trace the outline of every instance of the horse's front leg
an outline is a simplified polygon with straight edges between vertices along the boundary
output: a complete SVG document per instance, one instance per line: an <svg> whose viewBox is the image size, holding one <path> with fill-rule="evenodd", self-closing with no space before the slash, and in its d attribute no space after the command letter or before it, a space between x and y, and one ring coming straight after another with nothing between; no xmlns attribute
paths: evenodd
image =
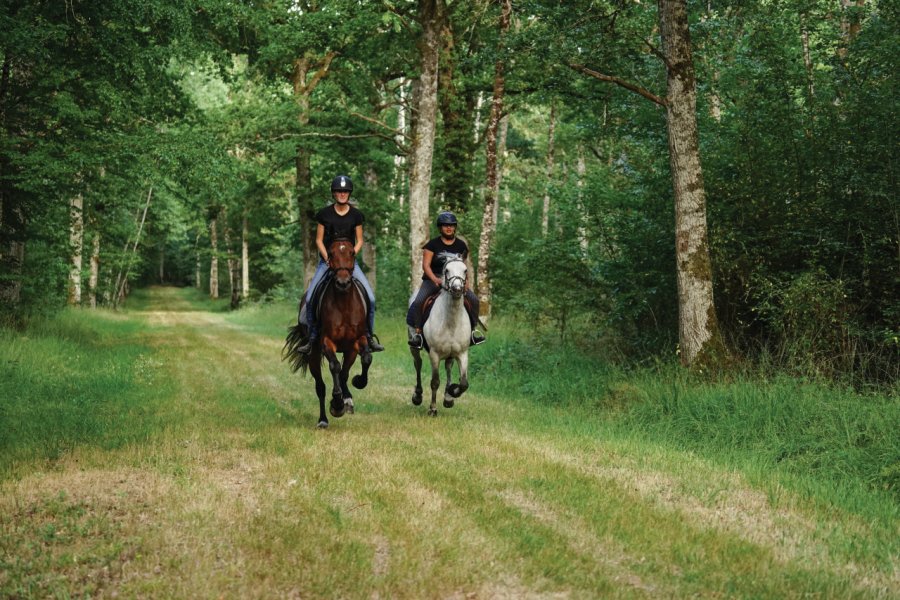
<svg viewBox="0 0 900 600"><path fill-rule="evenodd" d="M313 350L310 357L309 366L309 371L314 379L316 392L319 402L320 413L317 427L321 429L327 428L329 425L325 410L325 399L326 385L322 377L321 366L321 358L319 350Z"/></svg>
<svg viewBox="0 0 900 600"><path fill-rule="evenodd" d="M344 413L344 404L341 377L342 366L336 355L336 348L331 340L326 339L324 345L324 355L328 362L333 381L332 396L330 404L330 414L335 417L341 417Z"/></svg>
<svg viewBox="0 0 900 600"><path fill-rule="evenodd" d="M431 416L436 416L437 412L436 405L437 391L440 385L440 377L439 375L440 359L432 349L430 355L432 370L431 388L432 396L430 407L428 413Z"/></svg>
<svg viewBox="0 0 900 600"><path fill-rule="evenodd" d="M450 384L450 374L452 366L452 362L449 358L447 362L448 382L445 392L444 407L453 407L454 399L459 397L467 390L469 386L467 374L468 366L468 352L465 351L457 357L460 373L459 384Z"/></svg>
<svg viewBox="0 0 900 600"><path fill-rule="evenodd" d="M410 348L416 373L416 383L413 394L411 399L413 404L417 406L421 404L423 400L423 396L422 395L423 391L421 377L421 372L422 362L421 351L417 348Z"/></svg>
<svg viewBox="0 0 900 600"><path fill-rule="evenodd" d="M340 373L340 381L344 405L345 410L351 414L354 414L354 408L352 394L348 386L349 373L357 357L357 350L351 350L344 353L342 367Z"/></svg>
<svg viewBox="0 0 900 600"><path fill-rule="evenodd" d="M452 369L454 361L454 357L449 357L445 359L446 379L443 400L443 406L446 408L452 408L454 405L454 400L458 395L454 396L452 391L455 386L452 382Z"/></svg>
<svg viewBox="0 0 900 600"><path fill-rule="evenodd" d="M362 369L360 374L353 377L352 382L353 386L359 389L363 389L367 386L368 380L368 371L372 363L373 357L367 345L364 345L360 354Z"/></svg>

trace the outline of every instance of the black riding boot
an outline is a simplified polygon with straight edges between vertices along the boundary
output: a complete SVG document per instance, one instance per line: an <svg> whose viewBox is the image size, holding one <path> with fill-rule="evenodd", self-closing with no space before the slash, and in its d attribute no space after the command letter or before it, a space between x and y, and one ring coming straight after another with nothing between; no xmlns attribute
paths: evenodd
<svg viewBox="0 0 900 600"><path fill-rule="evenodd" d="M474 328L471 335L470 345L478 345L485 342L486 340L485 336L481 332Z"/></svg>
<svg viewBox="0 0 900 600"><path fill-rule="evenodd" d="M301 354L309 354L317 341L318 337L316 333L311 333L306 343L297 349L297 352Z"/></svg>
<svg viewBox="0 0 900 600"><path fill-rule="evenodd" d="M370 352L380 352L385 350L384 346L379 343L377 336L373 334L368 334L368 344Z"/></svg>

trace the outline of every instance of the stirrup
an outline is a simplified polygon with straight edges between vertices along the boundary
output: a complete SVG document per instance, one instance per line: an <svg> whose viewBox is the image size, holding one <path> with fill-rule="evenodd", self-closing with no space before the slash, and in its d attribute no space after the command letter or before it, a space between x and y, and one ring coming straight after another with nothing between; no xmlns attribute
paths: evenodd
<svg viewBox="0 0 900 600"><path fill-rule="evenodd" d="M484 343L486 340L485 336L481 332L476 329L472 331L471 338L471 345L478 345Z"/></svg>
<svg viewBox="0 0 900 600"><path fill-rule="evenodd" d="M297 352L301 354L309 354L317 340L314 338L310 338L305 344L298 348L297 347Z"/></svg>
<svg viewBox="0 0 900 600"><path fill-rule="evenodd" d="M368 337L368 344L370 352L380 352L385 350L384 346L380 344L380 340L378 338L375 334L370 334Z"/></svg>
<svg viewBox="0 0 900 600"><path fill-rule="evenodd" d="M423 337L421 333L415 331L410 337L408 341L409 346L418 349L423 349Z"/></svg>

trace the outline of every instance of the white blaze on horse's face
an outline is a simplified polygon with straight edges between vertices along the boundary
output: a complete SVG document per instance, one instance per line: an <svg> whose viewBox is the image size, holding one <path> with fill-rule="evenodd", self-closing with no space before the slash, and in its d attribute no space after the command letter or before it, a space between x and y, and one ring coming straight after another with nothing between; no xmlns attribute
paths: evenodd
<svg viewBox="0 0 900 600"><path fill-rule="evenodd" d="M444 269L443 277L444 285L449 292L455 297L461 297L465 292L465 285L467 274L467 269L465 263L461 260L451 260L446 263Z"/></svg>

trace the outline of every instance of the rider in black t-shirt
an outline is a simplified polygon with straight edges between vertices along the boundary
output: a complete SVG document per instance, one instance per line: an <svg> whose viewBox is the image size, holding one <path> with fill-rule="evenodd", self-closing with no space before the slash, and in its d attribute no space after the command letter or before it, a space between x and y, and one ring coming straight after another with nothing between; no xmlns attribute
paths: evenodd
<svg viewBox="0 0 900 600"><path fill-rule="evenodd" d="M317 226L316 243L319 254L319 259L315 273L306 291L305 309L301 317L308 330L308 341L297 350L302 353L308 353L319 338L316 319L316 307L312 305L314 297L313 292L328 271L328 247L336 238L345 238L354 242L354 251L358 255L363 245L363 229L364 217L361 211L348 203L353 189L352 181L348 176L338 175L333 180L331 186L332 196L335 202L320 210L316 215ZM360 282L365 289L369 300L368 325L368 345L372 352L384 351L383 347L374 335L375 296L370 284L357 263L351 276Z"/></svg>
<svg viewBox="0 0 900 600"><path fill-rule="evenodd" d="M423 246L423 276L420 288L410 304L407 316L407 324L416 330L410 334L409 345L416 348L423 348L422 329L422 306L426 299L442 286L440 275L448 258L455 257L466 260L469 254L467 244L456 236L458 221L452 212L446 211L439 214L436 222L441 235L430 240ZM479 306L479 302L467 280L465 294L471 309L469 316L472 329L471 342L475 346L485 341L485 337L476 329Z"/></svg>

